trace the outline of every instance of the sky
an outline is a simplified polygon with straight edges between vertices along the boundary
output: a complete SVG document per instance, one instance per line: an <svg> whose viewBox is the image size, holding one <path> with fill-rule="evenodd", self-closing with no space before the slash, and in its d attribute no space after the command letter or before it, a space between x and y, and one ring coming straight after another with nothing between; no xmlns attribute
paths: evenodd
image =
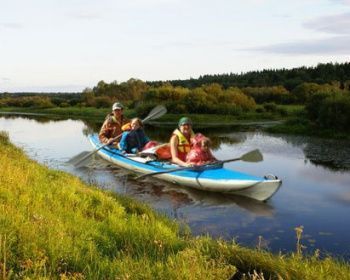
<svg viewBox="0 0 350 280"><path fill-rule="evenodd" d="M197 78L201 75L210 74L239 73L257 70L289 68L304 66L315 66L319 63L338 62L350 62L350 0L295 0L291 1L269 0L122 0L0 0L0 92L18 92L27 91L46 92L76 92L95 85L102 80L108 83L115 81L119 83L135 78L147 81Z"/></svg>

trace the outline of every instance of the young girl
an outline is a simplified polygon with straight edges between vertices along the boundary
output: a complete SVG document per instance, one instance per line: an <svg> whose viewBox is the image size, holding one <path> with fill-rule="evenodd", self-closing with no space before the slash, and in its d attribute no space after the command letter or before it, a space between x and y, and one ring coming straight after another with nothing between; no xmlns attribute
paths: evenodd
<svg viewBox="0 0 350 280"><path fill-rule="evenodd" d="M201 165L214 162L218 160L213 156L213 155L210 149L210 139L206 137L200 133L197 133L193 139L191 141L192 146L190 151L187 155L186 159L186 163L194 165Z"/></svg>
<svg viewBox="0 0 350 280"><path fill-rule="evenodd" d="M147 143L151 141L150 140L145 134L143 128L143 124L140 118L134 118L131 122L131 130L129 131L124 132L121 139L119 143L119 148L127 153L136 153L142 150Z"/></svg>

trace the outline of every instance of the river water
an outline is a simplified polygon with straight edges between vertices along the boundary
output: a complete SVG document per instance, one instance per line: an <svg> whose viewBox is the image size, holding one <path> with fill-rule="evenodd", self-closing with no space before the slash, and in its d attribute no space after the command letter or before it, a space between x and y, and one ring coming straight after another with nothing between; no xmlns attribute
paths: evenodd
<svg viewBox="0 0 350 280"><path fill-rule="evenodd" d="M303 226L302 244L306 247L304 252L311 254L318 248L323 256L330 254L350 261L350 219L348 215L350 210L350 142L295 136L269 134L258 131L241 131L235 128L200 130L213 140L213 154L220 159L234 158L254 149L260 149L264 156L264 161L259 163L232 162L227 164L228 168L259 176L272 173L278 176L283 182L282 187L270 200L264 203L242 197L217 194L191 190L163 182L150 178L144 181L137 181L132 174L97 158L87 167L77 169L66 163L71 157L85 150L93 150L87 139L87 134L97 130L100 124L94 125L78 120L49 120L37 117L11 116L0 116L0 131L7 131L12 142L23 149L30 157L52 168L63 170L79 176L86 182L98 185L102 189L106 189L129 196L146 203L156 210L189 226L194 235L207 235L228 240L234 240L240 244L251 247L259 246L274 252L285 253L295 251L296 243L295 227ZM146 131L151 138L162 142L166 141L172 129L153 126L147 126Z"/></svg>

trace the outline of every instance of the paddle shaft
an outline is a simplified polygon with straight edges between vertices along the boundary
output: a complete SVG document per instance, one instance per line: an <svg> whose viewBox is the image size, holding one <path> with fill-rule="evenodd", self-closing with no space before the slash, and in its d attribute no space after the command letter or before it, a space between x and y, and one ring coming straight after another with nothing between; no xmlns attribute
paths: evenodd
<svg viewBox="0 0 350 280"><path fill-rule="evenodd" d="M143 119L142 122L145 123L150 120L161 117L161 116L165 114L167 110L166 109L164 106L160 105L158 106L157 106L150 112L148 116ZM108 145L112 144L115 141L120 137L122 136L122 133L111 139L105 144L104 144L98 148L86 155L77 161L74 165L78 166L79 164L96 153L100 150Z"/></svg>
<svg viewBox="0 0 350 280"><path fill-rule="evenodd" d="M254 150L252 151L247 153L238 158L234 158L230 159L217 161L212 163L194 166L190 166L182 167L156 172L145 174L142 175L137 177L137 179L155 175L170 173L178 171L188 170L199 171L203 169L205 167L210 167L210 164L211 165L215 166L220 164L221 165L228 162L236 161L240 160L248 162L258 162L263 160L262 154L261 154L259 150Z"/></svg>
<svg viewBox="0 0 350 280"><path fill-rule="evenodd" d="M170 169L162 171L151 173L141 175L136 178L138 179L146 177L163 174L170 173L178 171L191 170L195 171L199 171L203 169L205 167L210 167L211 165L216 166L220 164L220 165L227 162L230 162L239 160L241 158L237 158L235 159L231 159L223 161L218 161L208 164L199 165L182 167Z"/></svg>

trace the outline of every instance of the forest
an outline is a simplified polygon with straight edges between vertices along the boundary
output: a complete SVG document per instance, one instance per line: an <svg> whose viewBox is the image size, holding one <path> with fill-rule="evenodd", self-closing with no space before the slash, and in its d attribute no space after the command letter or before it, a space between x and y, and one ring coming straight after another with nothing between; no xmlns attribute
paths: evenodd
<svg viewBox="0 0 350 280"><path fill-rule="evenodd" d="M298 104L306 107L301 117L320 128L329 128L341 131L350 131L350 63L336 64L320 64L315 67L303 67L291 69L254 71L243 74L206 75L195 79L171 81L147 82L132 78L125 82L119 83L115 81L107 83L102 80L92 88L86 88L80 93L1 93L0 98L0 107L48 108L59 107L84 107L109 108L116 101L123 102L128 108L133 109L140 115L144 115L154 106L158 104L164 104L170 113L179 114L213 114L238 116L250 112L262 113L266 111L277 111L277 105L289 105ZM282 116L287 113L280 111Z"/></svg>
<svg viewBox="0 0 350 280"><path fill-rule="evenodd" d="M197 79L177 80L167 81L176 86L180 86L190 88L201 86L203 84L218 83L225 88L232 87L237 87L241 88L246 87L262 87L281 86L285 87L288 91L292 91L296 87L304 82L322 84L331 83L337 81L342 89L350 89L350 62L346 63L331 63L319 64L315 67L301 67L290 69L270 69L237 74L233 73L226 74L206 75L201 76ZM159 85L163 83L161 80L156 82L149 82L150 85Z"/></svg>

